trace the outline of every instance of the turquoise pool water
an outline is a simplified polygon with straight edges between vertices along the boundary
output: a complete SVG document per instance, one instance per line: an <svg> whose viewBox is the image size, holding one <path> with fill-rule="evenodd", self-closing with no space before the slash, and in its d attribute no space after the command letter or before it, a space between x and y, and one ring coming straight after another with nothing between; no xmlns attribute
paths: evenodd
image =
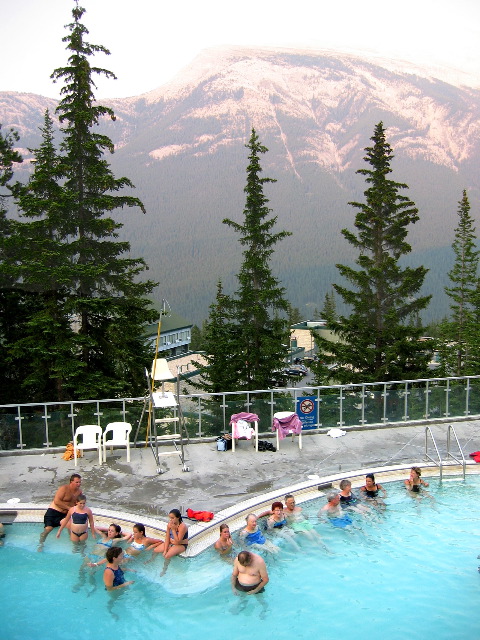
<svg viewBox="0 0 480 640"><path fill-rule="evenodd" d="M410 498L400 484L389 484L385 510L367 516L353 515L353 525L343 530L315 518L319 508L325 503L325 497L303 506L331 552L304 544L301 552L289 549L284 543L277 557L266 556L270 579L264 596L233 596L230 587L230 566L208 551L194 559L174 558L164 578L159 577L161 564L136 564L137 573L125 575L136 580L132 587L112 594L103 590L102 572L79 574L81 556L72 552L71 544L65 535L61 540L48 539L44 553L35 552L41 525L13 525L6 528L5 544L0 550L0 640L60 640L80 637L84 640L212 639L293 638L328 640L397 640L402 639L469 640L480 637L478 614L480 583L477 556L480 551L478 506L480 479L470 477L464 481L431 481L431 494L436 500Z"/></svg>

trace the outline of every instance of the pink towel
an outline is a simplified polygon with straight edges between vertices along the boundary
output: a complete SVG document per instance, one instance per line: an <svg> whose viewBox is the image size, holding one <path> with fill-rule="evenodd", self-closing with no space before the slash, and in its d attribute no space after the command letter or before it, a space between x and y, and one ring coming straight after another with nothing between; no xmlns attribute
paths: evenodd
<svg viewBox="0 0 480 640"><path fill-rule="evenodd" d="M298 435L302 430L302 423L300 419L296 413L293 413L285 418L278 419L274 417L272 431L278 430L280 439L283 439L288 436L292 432Z"/></svg>
<svg viewBox="0 0 480 640"><path fill-rule="evenodd" d="M233 438L237 438L244 437L250 440L252 436L253 430L252 428L245 428L243 423L258 422L259 418L257 414L242 412L237 414L233 414L231 417L230 424L232 424L232 432Z"/></svg>

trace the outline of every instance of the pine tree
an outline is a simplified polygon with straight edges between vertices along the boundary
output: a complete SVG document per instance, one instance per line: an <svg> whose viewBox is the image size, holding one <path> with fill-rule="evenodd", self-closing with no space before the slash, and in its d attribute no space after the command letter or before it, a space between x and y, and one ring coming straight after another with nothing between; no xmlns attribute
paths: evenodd
<svg viewBox="0 0 480 640"><path fill-rule="evenodd" d="M443 373L458 376L473 372L471 359L474 355L474 349L471 340L475 340L478 327L474 311L476 294L479 253L476 249L476 239L474 221L470 214L470 203L465 189L458 204L458 225L455 230L455 239L452 245L455 256L454 265L448 276L451 283L451 287L445 287L445 292L450 298L451 318L442 327L442 345L441 350L443 366Z"/></svg>
<svg viewBox="0 0 480 640"><path fill-rule="evenodd" d="M328 291L325 295L323 307L320 313L320 317L325 320L326 320L328 324L336 320L337 316L335 297L333 289L330 293Z"/></svg>
<svg viewBox="0 0 480 640"><path fill-rule="evenodd" d="M260 155L267 152L267 148L261 144L254 128L247 146L249 150L249 163L247 167L247 182L244 190L247 195L243 223L238 223L228 218L222 221L240 234L240 244L244 247L242 265L238 276L239 288L232 298L232 317L236 323L234 345L231 355L235 365L237 380L234 388L249 390L268 388L274 371L281 369L288 354L289 336L288 318L289 304L284 297L285 291L273 275L269 263L276 244L291 233L286 231L272 232L278 217L268 217L271 211L268 206L268 200L264 194L264 185L276 181L267 177L261 177Z"/></svg>
<svg viewBox="0 0 480 640"><path fill-rule="evenodd" d="M62 129L63 138L58 156L53 148L52 131L45 122L43 143L36 155L36 169L27 190L22 192L19 200L25 216L36 221L27 224L32 241L47 246L52 250L52 262L43 297L52 305L43 317L36 317L28 336L37 335L42 326L53 331L58 320L60 332L57 352L46 354L44 365L57 390L56 397L90 398L123 394L132 395L144 389L143 369L150 358L142 333L144 326L157 317L146 297L154 287L153 281L139 282L138 278L146 268L144 260L127 257L130 249L129 243L116 240L121 225L106 215L123 206L145 208L138 198L118 194L123 188L134 188L127 178L115 178L104 155L114 151L111 139L95 131L104 116L115 120L113 110L95 103L94 79L97 74L115 78L111 72L90 65L89 58L96 53L110 53L104 47L86 42L87 28L80 22L85 10L76 4L73 10L73 22L67 26L70 33L63 39L70 54L67 66L56 69L51 76L56 81L62 81L61 100L56 110ZM47 259L25 256L24 273L30 273L33 265L41 274L47 265ZM39 283L38 274L30 284L35 288ZM48 165L49 157L54 164Z"/></svg>
<svg viewBox="0 0 480 640"><path fill-rule="evenodd" d="M15 235L16 223L13 219L7 217L8 203L13 197L12 193L13 165L22 162L22 157L14 147L19 138L18 134L14 129L4 133L0 124L0 371L2 371L0 389L0 403L10 403L18 400L18 391L24 376L28 360L27 354L22 354L22 359L16 362L16 366L12 366L12 356L9 347L22 337L22 322L29 314L34 304L29 296L25 295L17 286L17 279L11 265L16 261L16 246L13 240Z"/></svg>
<svg viewBox="0 0 480 640"><path fill-rule="evenodd" d="M422 344L418 342L422 329L412 324L411 318L428 304L430 296L417 297L427 272L423 266L416 268L400 267L399 259L412 250L407 242L408 226L418 221L418 211L413 202L399 192L408 186L388 179L391 172L392 150L386 139L383 122L375 126L372 148L367 146L365 160L371 168L357 170L364 177L368 187L364 193L366 203L350 202L357 211L355 219L356 234L346 229L341 232L348 242L359 251L355 269L345 265L336 265L340 273L354 288L335 284L334 288L351 310L350 316L342 316L329 324L341 340L335 344L316 336L324 362L337 365L332 376L341 383L392 380L425 375L427 358ZM319 365L316 380L323 381L326 370Z"/></svg>

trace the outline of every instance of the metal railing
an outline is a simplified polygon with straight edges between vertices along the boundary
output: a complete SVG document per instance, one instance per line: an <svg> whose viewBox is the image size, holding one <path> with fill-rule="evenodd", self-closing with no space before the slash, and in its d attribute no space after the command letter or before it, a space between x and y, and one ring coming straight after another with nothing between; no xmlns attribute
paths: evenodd
<svg viewBox="0 0 480 640"><path fill-rule="evenodd" d="M445 463L451 459L462 466L463 479L465 480L466 470L466 460L453 425L450 424L447 429L446 448L446 453L445 458L442 458L437 442L429 426L426 426L425 431L425 458L439 467L439 472L440 482L442 481L443 475L443 467ZM461 459L457 458L451 451L452 438L452 434L459 451ZM428 454L430 439L437 454L437 460Z"/></svg>
<svg viewBox="0 0 480 640"><path fill-rule="evenodd" d="M279 411L296 410L298 399L307 396L312 400L318 417L311 425L312 429L352 426L368 428L375 425L435 422L444 418L480 417L480 376L471 376L344 385L322 386L206 394L183 392L180 397L187 430L190 438L202 438L216 436L229 430L229 421L232 414L246 411L258 414L260 432L270 432L274 414ZM97 424L104 427L111 421L128 421L137 428L144 404L144 397L101 400L0 405L0 450L41 449L64 446L73 438L75 428L83 424ZM140 425L139 441L145 433L146 425Z"/></svg>

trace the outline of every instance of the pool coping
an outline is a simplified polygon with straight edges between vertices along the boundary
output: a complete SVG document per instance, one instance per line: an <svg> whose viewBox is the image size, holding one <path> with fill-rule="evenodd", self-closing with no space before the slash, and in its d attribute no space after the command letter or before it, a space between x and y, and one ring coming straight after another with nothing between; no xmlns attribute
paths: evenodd
<svg viewBox="0 0 480 640"><path fill-rule="evenodd" d="M250 513L258 514L270 508L272 502L281 499L287 494L293 494L298 504L326 495L331 488L337 489L336 484L346 478L351 480L353 489L363 485L365 473L374 473L378 481L391 482L405 479L405 470L410 469L413 463L384 467L374 467L332 474L327 476L312 476L307 480L242 501L216 513L210 522L189 521L189 544L187 550L180 555L184 557L194 557L213 545L219 536L219 525L227 521L231 532L235 532L245 526L245 516ZM108 526L113 520L128 532L136 522L142 522L146 528L146 532L149 537L157 537L165 534L167 522L137 513L117 511L101 508L91 507L97 526ZM49 504L11 503L0 503L0 522L5 524L18 523L42 523L44 514ZM439 475L439 467L434 463L417 464L422 470L423 477L435 477ZM462 475L462 464L444 464L442 468L443 476L452 475ZM478 475L480 470L474 461L466 460L466 475Z"/></svg>

